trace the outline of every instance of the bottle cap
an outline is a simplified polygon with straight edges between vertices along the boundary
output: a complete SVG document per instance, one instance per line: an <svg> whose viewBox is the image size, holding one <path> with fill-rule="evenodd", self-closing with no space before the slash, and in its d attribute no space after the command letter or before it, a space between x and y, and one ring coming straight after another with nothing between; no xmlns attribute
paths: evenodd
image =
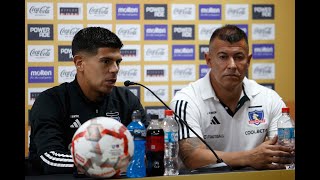
<svg viewBox="0 0 320 180"><path fill-rule="evenodd" d="M173 110L165 110L165 116L172 116L173 114Z"/></svg>
<svg viewBox="0 0 320 180"><path fill-rule="evenodd" d="M159 119L159 116L156 114L150 114L150 118L151 120L154 119Z"/></svg>
<svg viewBox="0 0 320 180"><path fill-rule="evenodd" d="M283 108L282 109L282 113L289 113L289 107L285 107Z"/></svg>
<svg viewBox="0 0 320 180"><path fill-rule="evenodd" d="M133 119L141 119L141 112L138 110L134 110L131 117Z"/></svg>

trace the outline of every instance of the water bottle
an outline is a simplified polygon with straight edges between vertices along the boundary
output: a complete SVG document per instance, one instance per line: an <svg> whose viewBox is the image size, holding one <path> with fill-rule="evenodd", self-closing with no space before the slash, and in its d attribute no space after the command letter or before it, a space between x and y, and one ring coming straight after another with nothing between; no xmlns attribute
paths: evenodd
<svg viewBox="0 0 320 180"><path fill-rule="evenodd" d="M278 121L277 125L278 129L278 143L285 146L290 146L294 148L295 146L295 130L294 123L290 117L289 112L289 108L287 107L283 108L282 109L282 115ZM292 159L292 163L286 165L286 169L295 169L294 158L293 156Z"/></svg>
<svg viewBox="0 0 320 180"><path fill-rule="evenodd" d="M130 178L134 178L145 177L146 175L145 154L146 133L146 129L144 125L141 121L141 113L139 110L135 110L132 114L132 121L127 127L134 139L134 153L132 158L127 167L126 176Z"/></svg>
<svg viewBox="0 0 320 180"><path fill-rule="evenodd" d="M151 121L147 128L147 133L146 140L147 138L146 147L147 168L147 175L150 176L163 176L164 172L164 132L160 124L158 119L158 115L152 114L151 113L150 119L151 117Z"/></svg>
<svg viewBox="0 0 320 180"><path fill-rule="evenodd" d="M178 175L179 173L179 169L178 154L179 150L178 137L178 125L174 118L173 117L173 111L171 110L165 110L165 117L163 121L163 127L165 136L164 141L165 139L165 145L164 162L164 166L165 170L164 174L165 176L174 175Z"/></svg>

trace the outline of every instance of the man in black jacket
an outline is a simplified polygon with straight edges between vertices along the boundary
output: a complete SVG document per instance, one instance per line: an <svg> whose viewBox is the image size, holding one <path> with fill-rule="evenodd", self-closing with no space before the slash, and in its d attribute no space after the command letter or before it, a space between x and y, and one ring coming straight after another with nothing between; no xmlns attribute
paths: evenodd
<svg viewBox="0 0 320 180"><path fill-rule="evenodd" d="M32 169L43 174L72 173L74 165L70 151L71 138L79 126L88 120L95 117L102 116L111 117L119 121L126 126L131 122L131 115L133 111L137 109L141 111L142 115L142 121L145 122L145 112L138 98L129 90L125 88L115 86L117 75L122 58L120 51L123 45L120 39L112 32L106 29L98 27L90 27L80 30L74 37L72 43L72 48L73 60L77 70L76 76L73 82L65 83L42 92L35 101L30 113L31 132L30 136L29 161L32 162Z"/></svg>

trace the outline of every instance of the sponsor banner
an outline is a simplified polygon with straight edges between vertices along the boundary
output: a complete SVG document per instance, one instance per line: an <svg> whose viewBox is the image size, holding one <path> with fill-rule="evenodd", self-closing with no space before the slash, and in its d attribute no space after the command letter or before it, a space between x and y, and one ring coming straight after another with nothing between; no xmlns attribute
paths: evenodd
<svg viewBox="0 0 320 180"><path fill-rule="evenodd" d="M54 67L28 67L28 83L53 83L54 81Z"/></svg>
<svg viewBox="0 0 320 180"><path fill-rule="evenodd" d="M248 24L235 24L235 25L246 33L246 34L248 38Z"/></svg>
<svg viewBox="0 0 320 180"><path fill-rule="evenodd" d="M144 19L147 20L167 20L167 4L144 4Z"/></svg>
<svg viewBox="0 0 320 180"><path fill-rule="evenodd" d="M226 4L225 7L225 14L226 20L248 20L249 15L248 4Z"/></svg>
<svg viewBox="0 0 320 180"><path fill-rule="evenodd" d="M53 29L53 25L51 24L28 24L28 40L53 40L53 36L54 34Z"/></svg>
<svg viewBox="0 0 320 180"><path fill-rule="evenodd" d="M58 16L58 20L83 20L83 3L57 3Z"/></svg>
<svg viewBox="0 0 320 180"><path fill-rule="evenodd" d="M209 45L199 45L199 60L205 60L205 54L204 56L205 53L209 52Z"/></svg>
<svg viewBox="0 0 320 180"><path fill-rule="evenodd" d="M149 85L148 88L156 94L161 100L165 102L168 101L168 85ZM144 92L144 101L147 102L159 102L159 100L149 91L145 89Z"/></svg>
<svg viewBox="0 0 320 180"><path fill-rule="evenodd" d="M164 106L146 106L145 108L146 114L150 116L150 114L153 114L158 115L159 119L163 119L165 116L165 110L168 109Z"/></svg>
<svg viewBox="0 0 320 180"><path fill-rule="evenodd" d="M58 61L73 61L72 48L70 45L66 46L62 45L59 45L58 48Z"/></svg>
<svg viewBox="0 0 320 180"><path fill-rule="evenodd" d="M195 28L194 30L195 26L193 25L172 25L172 39L175 40L194 40L195 38Z"/></svg>
<svg viewBox="0 0 320 180"><path fill-rule="evenodd" d="M140 41L140 24L116 24L116 33L122 41Z"/></svg>
<svg viewBox="0 0 320 180"><path fill-rule="evenodd" d="M123 60L123 62L134 61L140 61L141 59L141 50L140 45L124 45L123 48L121 48L120 52L122 56Z"/></svg>
<svg viewBox="0 0 320 180"><path fill-rule="evenodd" d="M128 80L135 82L140 82L141 80L141 73L140 75L141 70L141 66L139 65L120 65L120 67L117 78L117 82L126 82L124 81Z"/></svg>
<svg viewBox="0 0 320 180"><path fill-rule="evenodd" d="M173 64L172 67L172 81L195 81L196 79L195 69L195 65L193 64Z"/></svg>
<svg viewBox="0 0 320 180"><path fill-rule="evenodd" d="M144 61L168 61L168 46L167 44L163 44L157 45L159 44L151 44L153 45L148 44L150 45L144 45Z"/></svg>
<svg viewBox="0 0 320 180"><path fill-rule="evenodd" d="M87 24L87 27L101 27L109 30L113 32L112 28L112 24Z"/></svg>
<svg viewBox="0 0 320 180"><path fill-rule="evenodd" d="M116 19L119 20L139 20L140 18L140 11L139 4L116 4Z"/></svg>
<svg viewBox="0 0 320 180"><path fill-rule="evenodd" d="M275 64L273 63L256 63L252 64L252 79L258 80L261 79L270 79L274 80L275 78Z"/></svg>
<svg viewBox="0 0 320 180"><path fill-rule="evenodd" d="M253 4L252 7L252 19L274 19L274 5L272 4Z"/></svg>
<svg viewBox="0 0 320 180"><path fill-rule="evenodd" d="M275 90L275 86L274 83L258 83L263 86L264 86L273 90Z"/></svg>
<svg viewBox="0 0 320 180"><path fill-rule="evenodd" d="M144 81L147 82L155 82L164 81L168 81L168 65L144 65Z"/></svg>
<svg viewBox="0 0 320 180"><path fill-rule="evenodd" d="M175 95L175 94L183 88L187 86L187 84L183 85L172 85L172 99Z"/></svg>
<svg viewBox="0 0 320 180"><path fill-rule="evenodd" d="M172 59L175 60L194 60L195 58L195 46L193 45L172 45Z"/></svg>
<svg viewBox="0 0 320 180"><path fill-rule="evenodd" d="M28 88L28 105L33 105L33 104L38 96L39 96L39 94L49 88Z"/></svg>
<svg viewBox="0 0 320 180"><path fill-rule="evenodd" d="M28 62L53 62L54 60L54 46L52 45L28 45Z"/></svg>
<svg viewBox="0 0 320 180"><path fill-rule="evenodd" d="M76 33L82 29L83 29L83 24L58 24L58 40L61 41L72 41L73 38Z"/></svg>
<svg viewBox="0 0 320 180"><path fill-rule="evenodd" d="M214 31L218 28L222 27L222 24L199 24L198 27L198 34L199 34L198 36L199 40L204 40L209 41Z"/></svg>
<svg viewBox="0 0 320 180"><path fill-rule="evenodd" d="M110 3L87 3L87 19L90 20L112 20L112 4Z"/></svg>
<svg viewBox="0 0 320 180"><path fill-rule="evenodd" d="M30 2L28 2L27 5L27 19L34 20L52 20L53 18L53 3L42 3L34 2L36 3Z"/></svg>
<svg viewBox="0 0 320 180"><path fill-rule="evenodd" d="M127 86L129 87L123 86L129 89L132 93L140 99L140 86Z"/></svg>
<svg viewBox="0 0 320 180"><path fill-rule="evenodd" d="M195 20L195 4L172 4L171 7L171 14L172 20L185 20L183 21L191 20Z"/></svg>
<svg viewBox="0 0 320 180"><path fill-rule="evenodd" d="M168 38L168 29L167 25L144 25L144 40L167 40Z"/></svg>
<svg viewBox="0 0 320 180"><path fill-rule="evenodd" d="M207 73L208 71L209 73L210 69L206 64L200 64L199 67L199 79L204 77Z"/></svg>
<svg viewBox="0 0 320 180"><path fill-rule="evenodd" d="M74 80L75 78L76 72L77 74L76 67L74 66L58 66L58 83L70 82Z"/></svg>
<svg viewBox="0 0 320 180"><path fill-rule="evenodd" d="M252 40L275 40L275 24L252 24Z"/></svg>
<svg viewBox="0 0 320 180"><path fill-rule="evenodd" d="M274 49L274 44L253 44L252 47L253 55L253 59L274 59L274 53L275 47Z"/></svg>
<svg viewBox="0 0 320 180"><path fill-rule="evenodd" d="M219 4L199 4L199 19L202 20L221 20L221 5Z"/></svg>

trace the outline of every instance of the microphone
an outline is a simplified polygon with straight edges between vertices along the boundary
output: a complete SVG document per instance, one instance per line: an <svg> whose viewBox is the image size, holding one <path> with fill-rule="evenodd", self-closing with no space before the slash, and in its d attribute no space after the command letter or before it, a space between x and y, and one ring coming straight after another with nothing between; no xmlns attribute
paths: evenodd
<svg viewBox="0 0 320 180"><path fill-rule="evenodd" d="M214 155L215 156L217 160L217 164L212 164L204 166L205 167L198 168L190 172L209 172L209 171L205 169L211 168L215 168L224 169L224 167L227 167L229 171L232 171L232 167L227 164L223 162L223 161L216 153L204 140L204 139L199 136L184 120L179 116L167 105L152 91L147 87L142 84L126 80L123 84L127 87L131 85L138 85L143 87L153 94L167 109L172 110L175 116L176 117L180 120L178 121L182 123L190 130L205 144Z"/></svg>

